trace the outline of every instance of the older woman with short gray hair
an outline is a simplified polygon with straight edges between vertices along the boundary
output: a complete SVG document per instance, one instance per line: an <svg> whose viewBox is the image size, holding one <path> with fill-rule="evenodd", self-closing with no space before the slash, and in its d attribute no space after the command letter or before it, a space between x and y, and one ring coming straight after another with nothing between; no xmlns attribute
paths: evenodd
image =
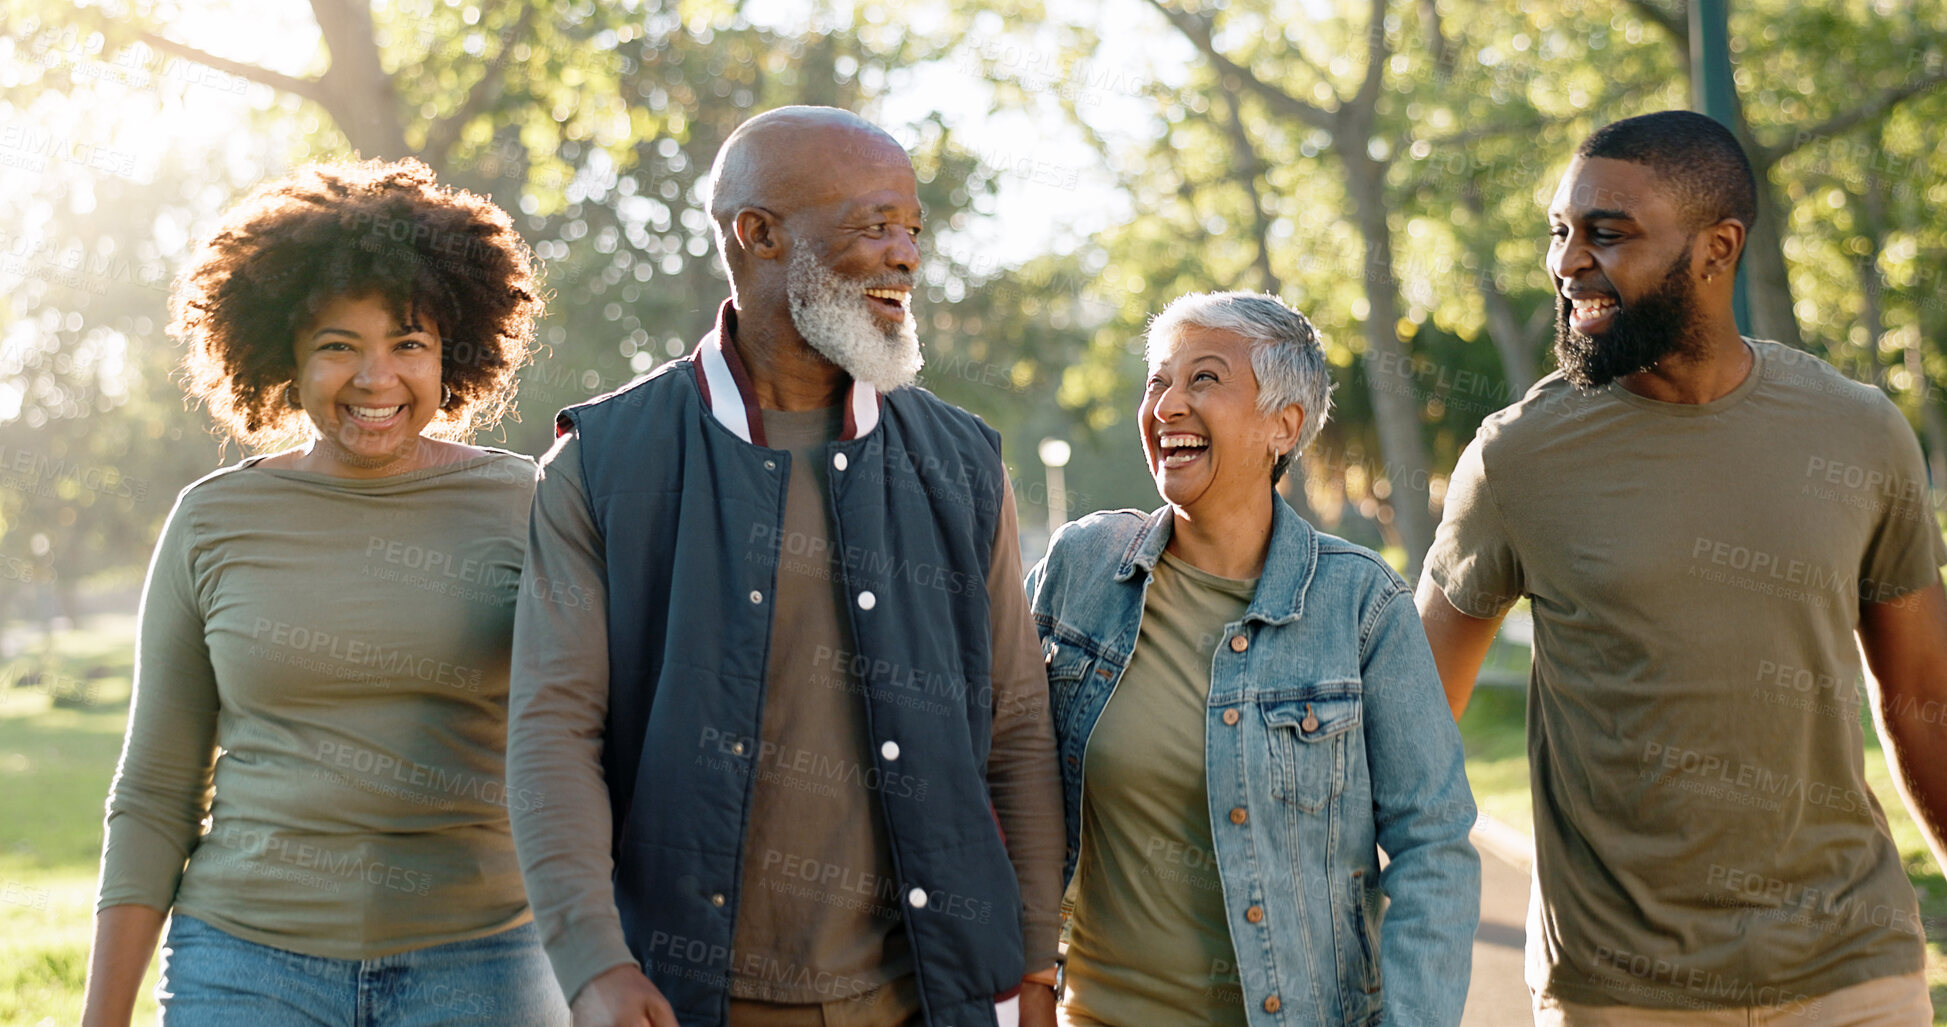
<svg viewBox="0 0 1947 1027"><path fill-rule="evenodd" d="M1064 1012L1073 1025L1459 1023L1478 913L1479 861L1467 837L1475 814L1457 734L1407 584L1374 553L1313 529L1273 489L1327 420L1332 386L1315 329L1304 316L1271 295L1232 292L1185 295L1151 321L1146 346L1148 373L1138 418L1143 452L1165 505L1152 513L1100 512L1064 526L1026 583L1049 668L1069 831Z"/></svg>
<svg viewBox="0 0 1947 1027"><path fill-rule="evenodd" d="M1270 294L1232 293L1191 293L1170 304L1148 327L1146 354L1153 362L1159 343L1171 343L1186 330L1224 331L1248 342L1249 363L1258 383L1257 410L1269 415L1294 404L1307 413L1294 446L1279 456L1272 470L1273 484L1284 476L1329 420L1331 393L1334 389L1315 327L1301 314Z"/></svg>

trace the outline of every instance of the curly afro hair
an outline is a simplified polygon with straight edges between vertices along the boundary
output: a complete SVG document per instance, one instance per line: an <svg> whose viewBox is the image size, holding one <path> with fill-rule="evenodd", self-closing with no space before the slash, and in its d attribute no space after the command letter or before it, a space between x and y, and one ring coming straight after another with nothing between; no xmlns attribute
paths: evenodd
<svg viewBox="0 0 1947 1027"><path fill-rule="evenodd" d="M416 159L313 164L258 188L236 205L178 279L171 298L170 334L189 346L183 365L187 387L229 435L250 446L288 438L304 426L303 414L284 399L298 371L293 347L297 336L333 298L381 297L406 326L429 317L442 338L442 381L451 392L431 427L432 434L459 440L493 426L512 408L518 369L533 356L535 321L543 306L534 260L506 213L485 197L438 185L431 169Z"/></svg>

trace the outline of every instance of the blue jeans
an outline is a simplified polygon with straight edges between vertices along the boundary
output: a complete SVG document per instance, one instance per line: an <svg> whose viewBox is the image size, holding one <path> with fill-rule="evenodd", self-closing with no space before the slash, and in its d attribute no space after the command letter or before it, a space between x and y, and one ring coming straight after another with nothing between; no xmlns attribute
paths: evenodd
<svg viewBox="0 0 1947 1027"><path fill-rule="evenodd" d="M332 959L301 954L245 941L190 916L172 915L163 951L158 995L164 1027L214 1027L247 1023L251 1027L425 1027L490 1024L512 1027L566 1027L570 1016L532 923L497 934L365 960Z"/></svg>

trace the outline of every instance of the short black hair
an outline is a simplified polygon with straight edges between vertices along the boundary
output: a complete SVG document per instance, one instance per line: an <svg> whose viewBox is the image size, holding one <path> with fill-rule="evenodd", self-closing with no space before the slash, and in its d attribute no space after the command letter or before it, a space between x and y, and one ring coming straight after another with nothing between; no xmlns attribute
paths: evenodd
<svg viewBox="0 0 1947 1027"><path fill-rule="evenodd" d="M1756 182L1749 160L1734 134L1714 119L1692 111L1668 110L1625 119L1601 128L1587 138L1576 151L1577 157L1615 159L1648 166L1666 183L1692 231L1728 218L1737 219L1749 232L1757 218Z"/></svg>

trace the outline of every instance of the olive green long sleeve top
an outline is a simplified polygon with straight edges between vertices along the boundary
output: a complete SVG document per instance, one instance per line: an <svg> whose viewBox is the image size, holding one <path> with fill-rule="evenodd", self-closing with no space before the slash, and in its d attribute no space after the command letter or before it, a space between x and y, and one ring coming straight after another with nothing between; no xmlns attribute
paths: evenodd
<svg viewBox="0 0 1947 1027"><path fill-rule="evenodd" d="M491 450L464 461L379 479L349 479L262 466L256 457L211 475L182 492L155 551L142 603L133 698L124 749L109 795L98 908L129 904L187 913L248 941L328 958L363 959L494 933L530 919L511 838L508 811L544 799L504 787L504 750L510 638L536 469L531 459Z"/></svg>

